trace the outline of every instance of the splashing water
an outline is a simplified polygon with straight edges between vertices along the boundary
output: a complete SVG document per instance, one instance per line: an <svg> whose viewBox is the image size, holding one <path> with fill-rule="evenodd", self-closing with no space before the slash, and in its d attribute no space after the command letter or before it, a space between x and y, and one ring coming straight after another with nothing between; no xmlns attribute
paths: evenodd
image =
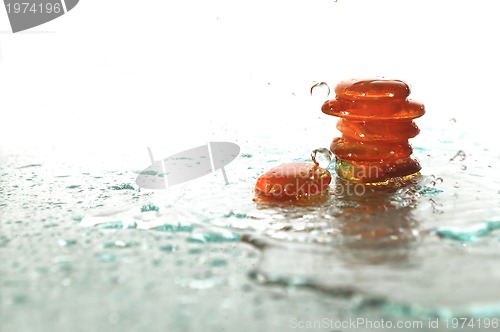
<svg viewBox="0 0 500 332"><path fill-rule="evenodd" d="M407 183L378 187L355 184L334 178L330 187L328 199L312 207L269 206L253 203L252 191L258 175L283 160L291 160L297 156L296 151L263 152L257 147L235 161L227 172L233 176L229 185L221 185L220 177L210 176L161 192L143 191L129 184L137 175L132 169L128 172L77 172L79 176L53 177L50 191L45 187L41 178L34 177L30 172L48 167L16 167L35 164L36 160L17 164L1 172L11 180L11 185L3 188L5 195L22 192L24 199L5 205L7 231L0 236L0 249L13 257L26 239L14 236L22 230L44 235L44 240L53 243L51 266L40 266L48 271L56 270L70 279L72 269L78 271L78 261L86 262L92 283L99 284L106 275L114 285L124 283L123 278L134 287L158 290L165 299L171 294L157 285L167 282L166 271L176 271L176 285L194 290L203 289L231 294L229 278L237 277L247 283L246 272L250 272L254 282L270 285L276 284L316 290L307 306L329 298L353 309L353 315L365 316L369 311L382 315L464 315L475 316L498 311L499 273L494 270L500 245L497 218L500 214L498 202L500 182L493 170L500 166L500 158L483 158L481 165L471 160L466 170L450 170L450 159L458 161L463 157L455 146L449 149L430 150L416 147L415 152L423 165L423 174ZM327 149L315 149L310 156L319 166L328 168L332 155ZM46 209L37 212L37 221L33 221L33 209L25 195L47 198ZM39 267L46 258L36 250L29 264ZM6 295L14 304L16 296L24 295L14 291ZM277 291L274 287L262 288L264 293ZM106 294L106 286L100 286L99 292ZM12 275L25 276L21 269ZM68 171L60 171L54 174L74 174ZM260 254L242 241L260 250ZM77 285L79 281L71 280L71 286ZM64 200L57 192L65 192ZM17 189L27 185L29 190ZM27 219L30 226L23 226Z"/></svg>
<svg viewBox="0 0 500 332"><path fill-rule="evenodd" d="M315 97L326 98L330 95L330 88L326 82L315 83L310 89L310 92L311 96Z"/></svg>
<svg viewBox="0 0 500 332"><path fill-rule="evenodd" d="M454 161L458 158L459 161L463 161L465 160L467 155L466 154L463 150L459 150L451 159L450 157L450 161Z"/></svg>
<svg viewBox="0 0 500 332"><path fill-rule="evenodd" d="M325 169L328 169L332 160L333 155L331 151L329 149L323 148L318 148L320 149L316 149L311 152L311 158L314 163L318 166Z"/></svg>

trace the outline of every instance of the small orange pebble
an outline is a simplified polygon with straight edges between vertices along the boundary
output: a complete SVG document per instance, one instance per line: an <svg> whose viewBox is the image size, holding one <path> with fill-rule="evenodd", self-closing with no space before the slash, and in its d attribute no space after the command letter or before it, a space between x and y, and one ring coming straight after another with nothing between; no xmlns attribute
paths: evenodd
<svg viewBox="0 0 500 332"><path fill-rule="evenodd" d="M298 202L306 204L311 203L315 203L327 194L329 185L331 181L331 175L328 170L322 168L312 163L299 162L295 163L289 163L280 165L269 170L258 178L254 191L256 197L256 201L294 202Z"/></svg>
<svg viewBox="0 0 500 332"><path fill-rule="evenodd" d="M419 131L413 120L425 114L424 104L406 99L410 94L410 87L405 83L398 80L368 79L367 80L350 80L339 83L335 88L336 98L325 102L322 107L322 111L326 114L340 117L337 127L342 134L342 138L335 138L332 142L330 149L336 156L336 171L339 176L350 181L371 184L385 184L396 178L400 180L410 178L418 173L421 168L419 162L411 157L413 151L407 140L418 135Z"/></svg>

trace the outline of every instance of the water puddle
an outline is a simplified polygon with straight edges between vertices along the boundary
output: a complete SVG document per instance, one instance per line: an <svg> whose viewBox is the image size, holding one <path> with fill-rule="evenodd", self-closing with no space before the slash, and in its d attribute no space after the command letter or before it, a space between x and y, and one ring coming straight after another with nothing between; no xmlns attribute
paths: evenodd
<svg viewBox="0 0 500 332"><path fill-rule="evenodd" d="M498 179L489 177L491 168L481 165L500 162L490 159L476 166L462 167L468 155L462 150L439 151L439 158L431 157L436 152L417 148L426 171L436 175L421 175L404 184L377 187L349 183L334 177L327 200L310 207L268 205L252 202L252 191L257 176L271 164L276 164L275 158L264 160L259 156L246 153L240 156L232 169L239 177L225 186L214 177L186 187L175 193L162 195L165 201L158 200L161 195L142 196L143 204L132 203L120 209L105 206L80 220L81 226L105 229L136 229L182 236L187 244L198 246L190 249L190 253L203 253L202 246L210 243L245 242L261 250L259 265L249 273L254 282L269 285L300 286L329 295L356 299L356 310L378 310L420 317L429 315L443 317L466 315L500 314L500 303L496 295L500 292L500 273L494 270L500 243L499 227ZM315 149L311 159L334 172L330 153L325 149ZM213 286L213 280L178 280L181 284L200 289ZM108 186L111 191L138 192L131 184ZM163 244L160 251L176 254L180 248L171 244ZM120 249L129 247L116 242L105 244L105 249ZM215 259L207 264L213 268L226 265L228 261ZM99 260L115 261L106 255Z"/></svg>
<svg viewBox="0 0 500 332"><path fill-rule="evenodd" d="M422 151L430 155L423 162L434 175L423 175L402 186L374 187L350 184L338 179L332 183L328 200L312 207L277 206L246 203L228 206L204 206L206 222L219 227L227 227L243 234L242 240L261 250L260 264L249 274L256 282L268 285L299 286L333 296L357 299L356 310L379 310L391 314L400 314L418 317L476 317L500 315L500 302L496 296L500 291L500 273L494 269L500 244L498 191L499 181L493 174L491 165L499 162L487 156L478 163L472 163L465 170L459 163L466 159L464 151L446 151L438 158L430 158L434 151ZM233 195L241 195L235 185Z"/></svg>
<svg viewBox="0 0 500 332"><path fill-rule="evenodd" d="M244 151L227 169L228 185L220 174L211 174L200 179L161 191L142 190L135 185L136 172L80 173L76 175L54 175L51 193L64 192L69 194L63 202L57 195L44 193L41 185L42 177L31 172L47 169L39 164L30 164L17 168L19 180L4 191L8 195L28 177L32 190L23 198L28 199L32 196L50 197L49 209L73 208L67 212L71 217L64 221L44 222L44 215L40 213L40 231L53 236L56 246L62 250L90 250L94 261L104 266L126 264L131 258L153 248L153 256L148 258L154 268L162 269L167 256L179 268L190 269L188 256L203 265L206 273L222 270L234 263L228 255L205 255L216 245L246 243L260 250L259 263L247 274L257 284L301 287L333 297L351 299L355 311L377 311L396 315L450 317L500 315L500 272L496 268L500 243L500 180L493 171L500 166L500 159L470 149L441 148L433 150L415 146L415 153L424 166L422 175L403 185L398 184L381 187L358 185L334 178L327 199L313 206L270 205L254 202L252 193L257 177L266 170L282 162L311 161L309 156L297 156L295 152L285 151L275 154ZM200 290L213 288L225 282L223 277L191 276L187 274L176 279L177 285ZM312 158L322 167L328 167L333 172L330 153L324 149L315 149ZM60 229L69 220L68 226L82 230L84 236L63 237ZM18 220L9 220L11 227L21 227L31 210L17 209ZM0 248L9 247L11 240L9 236L1 235ZM86 247L86 237L101 245L92 248ZM57 264L59 271L71 265L71 261ZM140 233L154 238L154 242L146 242Z"/></svg>

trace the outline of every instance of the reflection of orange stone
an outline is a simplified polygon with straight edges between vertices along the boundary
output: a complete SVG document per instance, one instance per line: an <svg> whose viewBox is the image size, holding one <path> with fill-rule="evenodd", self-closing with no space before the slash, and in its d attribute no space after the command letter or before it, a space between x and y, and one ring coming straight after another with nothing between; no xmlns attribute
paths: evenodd
<svg viewBox="0 0 500 332"><path fill-rule="evenodd" d="M421 167L417 160L411 158L412 148L408 143L408 139L416 136L420 131L412 120L421 116L425 113L424 105L407 99L410 93L410 88L406 83L396 80L386 80L373 79L369 80L350 80L339 83L335 88L336 98L325 102L321 108L324 113L342 118L336 126L342 134L342 138L335 138L331 145L331 150L337 157L336 169L339 176L352 181L366 183L384 183L394 178L405 178L418 173Z"/></svg>
<svg viewBox="0 0 500 332"><path fill-rule="evenodd" d="M302 162L303 163L294 163L284 164L273 168L259 177L254 191L258 201L294 201L307 204L315 202L322 198L327 192L327 188L331 181L331 176L328 171L314 164Z"/></svg>

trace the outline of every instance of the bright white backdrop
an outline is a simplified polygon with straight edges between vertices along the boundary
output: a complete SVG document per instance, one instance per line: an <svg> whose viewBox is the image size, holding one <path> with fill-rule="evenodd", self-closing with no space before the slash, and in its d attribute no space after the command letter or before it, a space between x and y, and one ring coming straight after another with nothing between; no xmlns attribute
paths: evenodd
<svg viewBox="0 0 500 332"><path fill-rule="evenodd" d="M145 146L155 146L164 153L177 152L209 140L226 140L259 145L258 136L276 137L276 148L287 147L287 137L300 136L303 128L323 132L328 141L333 135L335 119L322 115L319 109L321 102L309 96L309 88L316 81L327 81L333 87L338 81L351 78L380 76L407 80L413 88L412 96L426 104L428 114L418 122L420 127L445 127L451 118L457 119L457 126L468 129L478 141L490 140L497 131L499 62L498 35L500 28L496 1L377 0L249 1L167 1L81 0L78 6L63 17L23 33L11 34L4 8L0 8L0 146L6 154L18 151L34 151L36 147L49 147L74 151L139 149L145 155Z"/></svg>

